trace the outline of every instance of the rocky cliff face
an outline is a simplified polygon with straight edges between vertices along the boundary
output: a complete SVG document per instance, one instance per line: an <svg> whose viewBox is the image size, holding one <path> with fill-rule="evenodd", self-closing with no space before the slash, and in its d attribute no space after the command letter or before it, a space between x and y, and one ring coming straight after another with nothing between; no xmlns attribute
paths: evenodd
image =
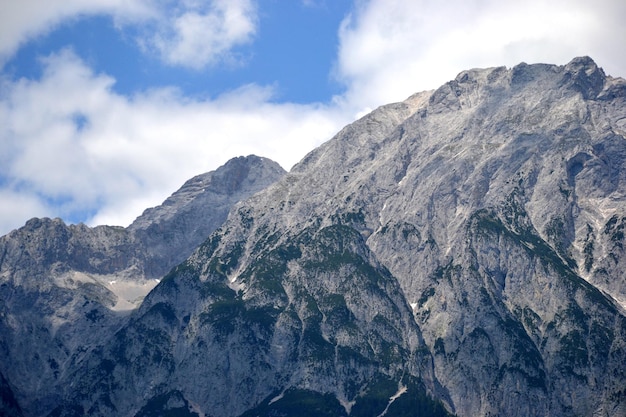
<svg viewBox="0 0 626 417"><path fill-rule="evenodd" d="M91 228L84 225L66 225L59 219L32 219L23 227L0 238L0 369L7 379L5 386L12 391L27 415L45 414L55 407L61 397L61 387L69 384L68 375L91 349L104 343L128 318L128 312L138 306L143 298L169 270L183 260L225 220L231 206L264 188L284 175L283 169L271 160L250 156L233 159L217 170L191 179L160 206L148 210L128 228L101 226Z"/></svg>
<svg viewBox="0 0 626 417"><path fill-rule="evenodd" d="M469 70L435 91L416 94L404 102L385 106L341 130L336 137L311 153L284 178L232 209L226 222L187 259L166 275L111 339L84 356L68 377L73 383L63 391L63 403L49 415L156 415L161 414L229 416L325 415L376 416L388 415L531 416L626 415L626 330L624 256L626 121L626 80L608 77L590 58L577 58L565 66L521 64L515 67Z"/></svg>
<svg viewBox="0 0 626 417"><path fill-rule="evenodd" d="M182 262L216 229L225 221L229 211L233 205L266 188L283 176L285 172L278 164L265 158L250 156L231 159L218 170L197 176L189 180L160 206L147 210L129 226L128 231L145 251L144 272L148 278L161 278L174 266Z"/></svg>

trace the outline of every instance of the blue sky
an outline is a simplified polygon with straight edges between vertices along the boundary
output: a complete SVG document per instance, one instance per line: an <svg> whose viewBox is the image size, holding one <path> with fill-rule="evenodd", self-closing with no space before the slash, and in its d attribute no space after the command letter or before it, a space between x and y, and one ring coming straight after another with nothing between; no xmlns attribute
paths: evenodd
<svg viewBox="0 0 626 417"><path fill-rule="evenodd" d="M525 2L500 0L267 0L69 0L62 2L26 0L0 3L0 235L22 225L31 217L61 217L69 222L127 225L146 208L157 205L191 176L217 168L232 157L254 153L274 159L287 169L347 124L377 106L405 98L418 91L436 88L464 69L538 62L565 64L575 56L589 55L612 76L626 76L626 24L626 3L620 0L529 0Z"/></svg>
<svg viewBox="0 0 626 417"><path fill-rule="evenodd" d="M223 62L198 68L192 65L165 65L159 56L142 52L137 44L140 28L132 27L116 28L113 16L96 14L66 20L49 32L23 45L6 65L5 73L18 77L40 77L42 68L38 62L39 58L63 47L70 48L91 66L115 78L114 91L121 94L130 94L156 87L177 86L184 95L200 98L213 96L246 84L275 85L274 100L301 103L327 100L342 91L342 84L333 78L331 71L338 47L338 28L343 18L350 13L352 3L348 0L336 0L314 3L280 0L265 0L257 3L256 30L250 41L232 48L231 53L235 55L234 62Z"/></svg>

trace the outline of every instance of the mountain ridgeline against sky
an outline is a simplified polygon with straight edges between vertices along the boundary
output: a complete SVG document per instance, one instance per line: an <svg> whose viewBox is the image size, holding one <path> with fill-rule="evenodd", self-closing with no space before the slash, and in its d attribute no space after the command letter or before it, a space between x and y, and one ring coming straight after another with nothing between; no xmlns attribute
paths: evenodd
<svg viewBox="0 0 626 417"><path fill-rule="evenodd" d="M0 379L2 402L11 405L17 400L26 415L45 415L59 403L63 388L70 384L72 371L80 362L85 354L109 338L128 318L128 312L138 306L143 298L170 269L185 259L216 229L224 222L231 207L238 202L263 189L286 174L278 164L265 158L250 156L232 159L215 171L200 175L189 180L160 206L147 210L127 228L104 226L66 225L59 219L32 219L23 227L0 238L0 367L0 374L9 380Z"/></svg>
<svg viewBox="0 0 626 417"><path fill-rule="evenodd" d="M207 218L214 200L199 200L202 178L193 179L157 209L149 210L127 229L66 226L55 220L31 220L25 227L2 238L0 337L2 411L15 416L135 416L174 415L223 417L254 416L626 416L626 257L624 253L626 206L626 80L609 77L586 56L563 66L540 64L465 71L435 91L419 93L400 103L384 106L341 130L333 139L313 151L285 175L266 160L256 161L276 176L221 176L215 187L229 191L247 181L263 182L264 190L223 201L224 213L232 206L225 222ZM145 295L144 283L160 281L141 301L115 293L113 280Z"/></svg>

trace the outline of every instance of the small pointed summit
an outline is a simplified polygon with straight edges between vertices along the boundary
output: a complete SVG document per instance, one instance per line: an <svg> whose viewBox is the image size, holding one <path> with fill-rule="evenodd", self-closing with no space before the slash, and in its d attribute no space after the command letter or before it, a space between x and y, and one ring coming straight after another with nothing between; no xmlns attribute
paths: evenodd
<svg viewBox="0 0 626 417"><path fill-rule="evenodd" d="M594 61L589 56L584 56L575 58L566 65L562 85L569 88L572 88L582 94L583 98L588 99L596 99L605 86L606 76L602 68L598 67Z"/></svg>

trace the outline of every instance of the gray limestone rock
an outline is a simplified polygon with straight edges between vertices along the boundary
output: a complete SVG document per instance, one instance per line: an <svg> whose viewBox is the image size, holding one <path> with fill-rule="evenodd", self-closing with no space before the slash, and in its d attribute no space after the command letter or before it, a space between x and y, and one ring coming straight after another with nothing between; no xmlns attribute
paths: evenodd
<svg viewBox="0 0 626 417"><path fill-rule="evenodd" d="M225 222L185 260L170 271L110 338L82 356L65 380L70 381L51 416L100 415L143 415L172 411L185 415L254 416L299 415L402 416L406 415L511 416L626 416L626 291L624 245L626 175L622 167L626 151L626 80L607 76L590 58L582 57L562 66L544 64L467 70L435 91L417 93L403 102L384 106L341 130L334 138L310 153L283 178L231 209ZM159 241L178 242L183 238L166 234L145 244L160 254ZM169 221L167 212L145 212L152 225ZM139 221L130 228L136 237L149 228Z"/></svg>
<svg viewBox="0 0 626 417"><path fill-rule="evenodd" d="M284 170L273 161L255 156L234 158L215 171L198 176L190 180L160 206L148 210L127 228L106 226L67 225L60 219L32 219L23 227L0 238L0 367L0 372L6 376L21 407L27 415L44 415L59 404L63 390L71 385L71 373L90 351L105 343L128 319L128 314L140 304L142 299L170 269L186 258L225 220L230 208L238 202L261 190L284 175Z"/></svg>
<svg viewBox="0 0 626 417"><path fill-rule="evenodd" d="M617 415L625 413L626 368L623 259L624 169L625 80L608 77L588 58L578 58L565 66L521 64L515 67L469 70L435 91L418 94L401 103L384 106L342 130L335 138L312 152L283 179L232 211L224 226L150 295L140 311L167 308L167 319L137 317L136 328L158 329L172 343L167 346L136 336L120 338L116 344L159 345L160 356L170 358L170 369L141 366L142 377L128 380L120 376L139 354L125 350L122 359L109 349L104 357L119 364L107 376L110 386L119 386L110 402L131 415L139 406L130 400L164 395L160 387L179 390L189 402L230 417L281 399L282 393L310 390L336 398L348 414L367 399L372 362L386 378L398 381L398 373L417 379L430 394L459 416L492 415L526 416ZM83 407L106 407L92 395L89 380L84 378ZM127 396L123 392L147 380L156 382ZM357 361L339 354L345 351L356 352ZM310 352L317 352L315 368L308 359ZM341 314L325 306L329 297Z"/></svg>
<svg viewBox="0 0 626 417"><path fill-rule="evenodd" d="M267 159L254 156L233 158L218 170L197 176L189 180L160 206L147 210L129 226L128 231L138 241L145 252L144 272L149 278L161 278L174 266L185 260L208 236L224 222L232 206L253 194L266 188L284 175L285 171L276 163Z"/></svg>

